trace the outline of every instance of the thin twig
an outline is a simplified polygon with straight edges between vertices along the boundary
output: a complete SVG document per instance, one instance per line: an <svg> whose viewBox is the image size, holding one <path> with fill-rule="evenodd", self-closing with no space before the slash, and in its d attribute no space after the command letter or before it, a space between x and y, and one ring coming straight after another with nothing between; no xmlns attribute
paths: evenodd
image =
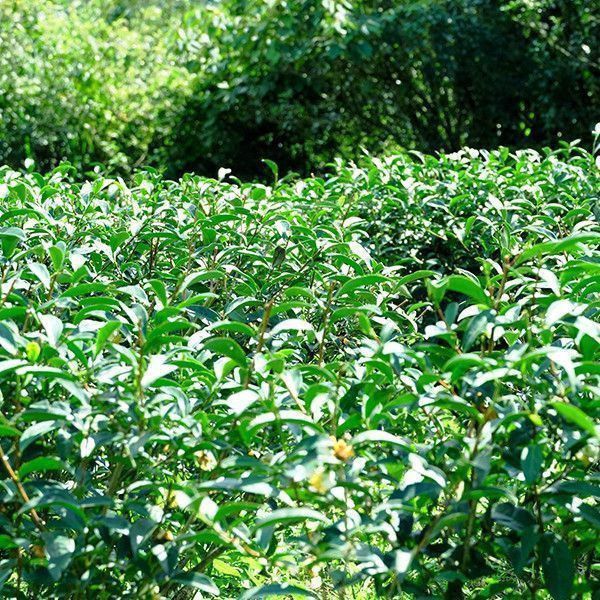
<svg viewBox="0 0 600 600"><path fill-rule="evenodd" d="M17 474L11 466L8 458L0 446L0 458L11 480L12 480L16 487L25 504L29 504L30 499L21 482ZM38 529L43 530L45 529L45 524L34 508L29 509L33 521Z"/></svg>

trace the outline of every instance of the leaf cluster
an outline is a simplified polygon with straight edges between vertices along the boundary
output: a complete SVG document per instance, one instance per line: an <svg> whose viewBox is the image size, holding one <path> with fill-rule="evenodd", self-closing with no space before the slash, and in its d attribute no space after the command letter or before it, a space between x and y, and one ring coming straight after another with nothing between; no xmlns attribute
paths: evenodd
<svg viewBox="0 0 600 600"><path fill-rule="evenodd" d="M597 592L598 486L600 378L598 168L595 157L576 147L553 152L464 151L450 156L401 155L360 164L340 163L329 178L280 179L274 164L271 185L241 183L222 170L218 181L191 174L172 182L151 171L138 173L130 184L104 176L77 183L63 167L44 175L0 169L0 460L0 584L6 596L75 597L189 598L195 594L253 599L270 595L324 597L333 589L349 590L363 597L551 597L558 600Z"/></svg>

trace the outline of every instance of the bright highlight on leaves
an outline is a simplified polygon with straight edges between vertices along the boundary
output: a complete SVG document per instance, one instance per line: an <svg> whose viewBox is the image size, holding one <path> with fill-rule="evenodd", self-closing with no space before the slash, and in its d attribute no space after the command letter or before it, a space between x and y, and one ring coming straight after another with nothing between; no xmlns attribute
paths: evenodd
<svg viewBox="0 0 600 600"><path fill-rule="evenodd" d="M306 597L417 598L571 597L593 595L598 530L600 345L598 277L600 226L594 212L600 181L594 158L579 147L552 152L464 151L452 156L405 155L337 165L332 176L299 180L266 163L272 185L241 183L224 170L220 182L189 174L174 183L149 170L126 182L97 174L88 182L73 182L67 168L45 175L0 169L1 202L0 389L0 595L11 597L95 597L191 598L195 594L233 598Z"/></svg>

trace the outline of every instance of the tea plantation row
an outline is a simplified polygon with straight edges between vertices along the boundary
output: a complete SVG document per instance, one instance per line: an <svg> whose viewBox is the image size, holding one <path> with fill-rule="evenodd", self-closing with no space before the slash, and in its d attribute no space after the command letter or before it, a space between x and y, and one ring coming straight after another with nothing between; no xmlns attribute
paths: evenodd
<svg viewBox="0 0 600 600"><path fill-rule="evenodd" d="M45 175L0 169L0 384L2 408L0 427L0 593L9 597L136 598L260 598L268 596L331 598L566 598L598 594L600 330L599 171L595 157L574 146L551 153L465 150L451 156L402 155L356 165L339 163L327 178L279 179L273 164L273 185L243 184L222 171L220 181L189 175L174 183L153 172L138 173L131 183L99 176L90 182L75 181L66 166Z"/></svg>

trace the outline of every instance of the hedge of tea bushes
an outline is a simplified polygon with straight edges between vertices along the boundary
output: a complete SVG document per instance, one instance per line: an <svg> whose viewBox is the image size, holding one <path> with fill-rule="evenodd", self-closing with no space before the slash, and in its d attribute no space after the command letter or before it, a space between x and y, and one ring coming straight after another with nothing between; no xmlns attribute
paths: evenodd
<svg viewBox="0 0 600 600"><path fill-rule="evenodd" d="M600 379L598 165L595 157L575 147L542 154L464 151L450 156L400 155L358 165L339 163L327 178L280 178L274 165L270 185L242 183L223 170L218 181L189 174L173 182L152 171L138 173L131 182L99 175L91 180L75 179L67 166L45 174L0 169L0 394L0 582L7 597L263 598L270 597L511 598L521 596L561 599L598 593L598 428Z"/></svg>

